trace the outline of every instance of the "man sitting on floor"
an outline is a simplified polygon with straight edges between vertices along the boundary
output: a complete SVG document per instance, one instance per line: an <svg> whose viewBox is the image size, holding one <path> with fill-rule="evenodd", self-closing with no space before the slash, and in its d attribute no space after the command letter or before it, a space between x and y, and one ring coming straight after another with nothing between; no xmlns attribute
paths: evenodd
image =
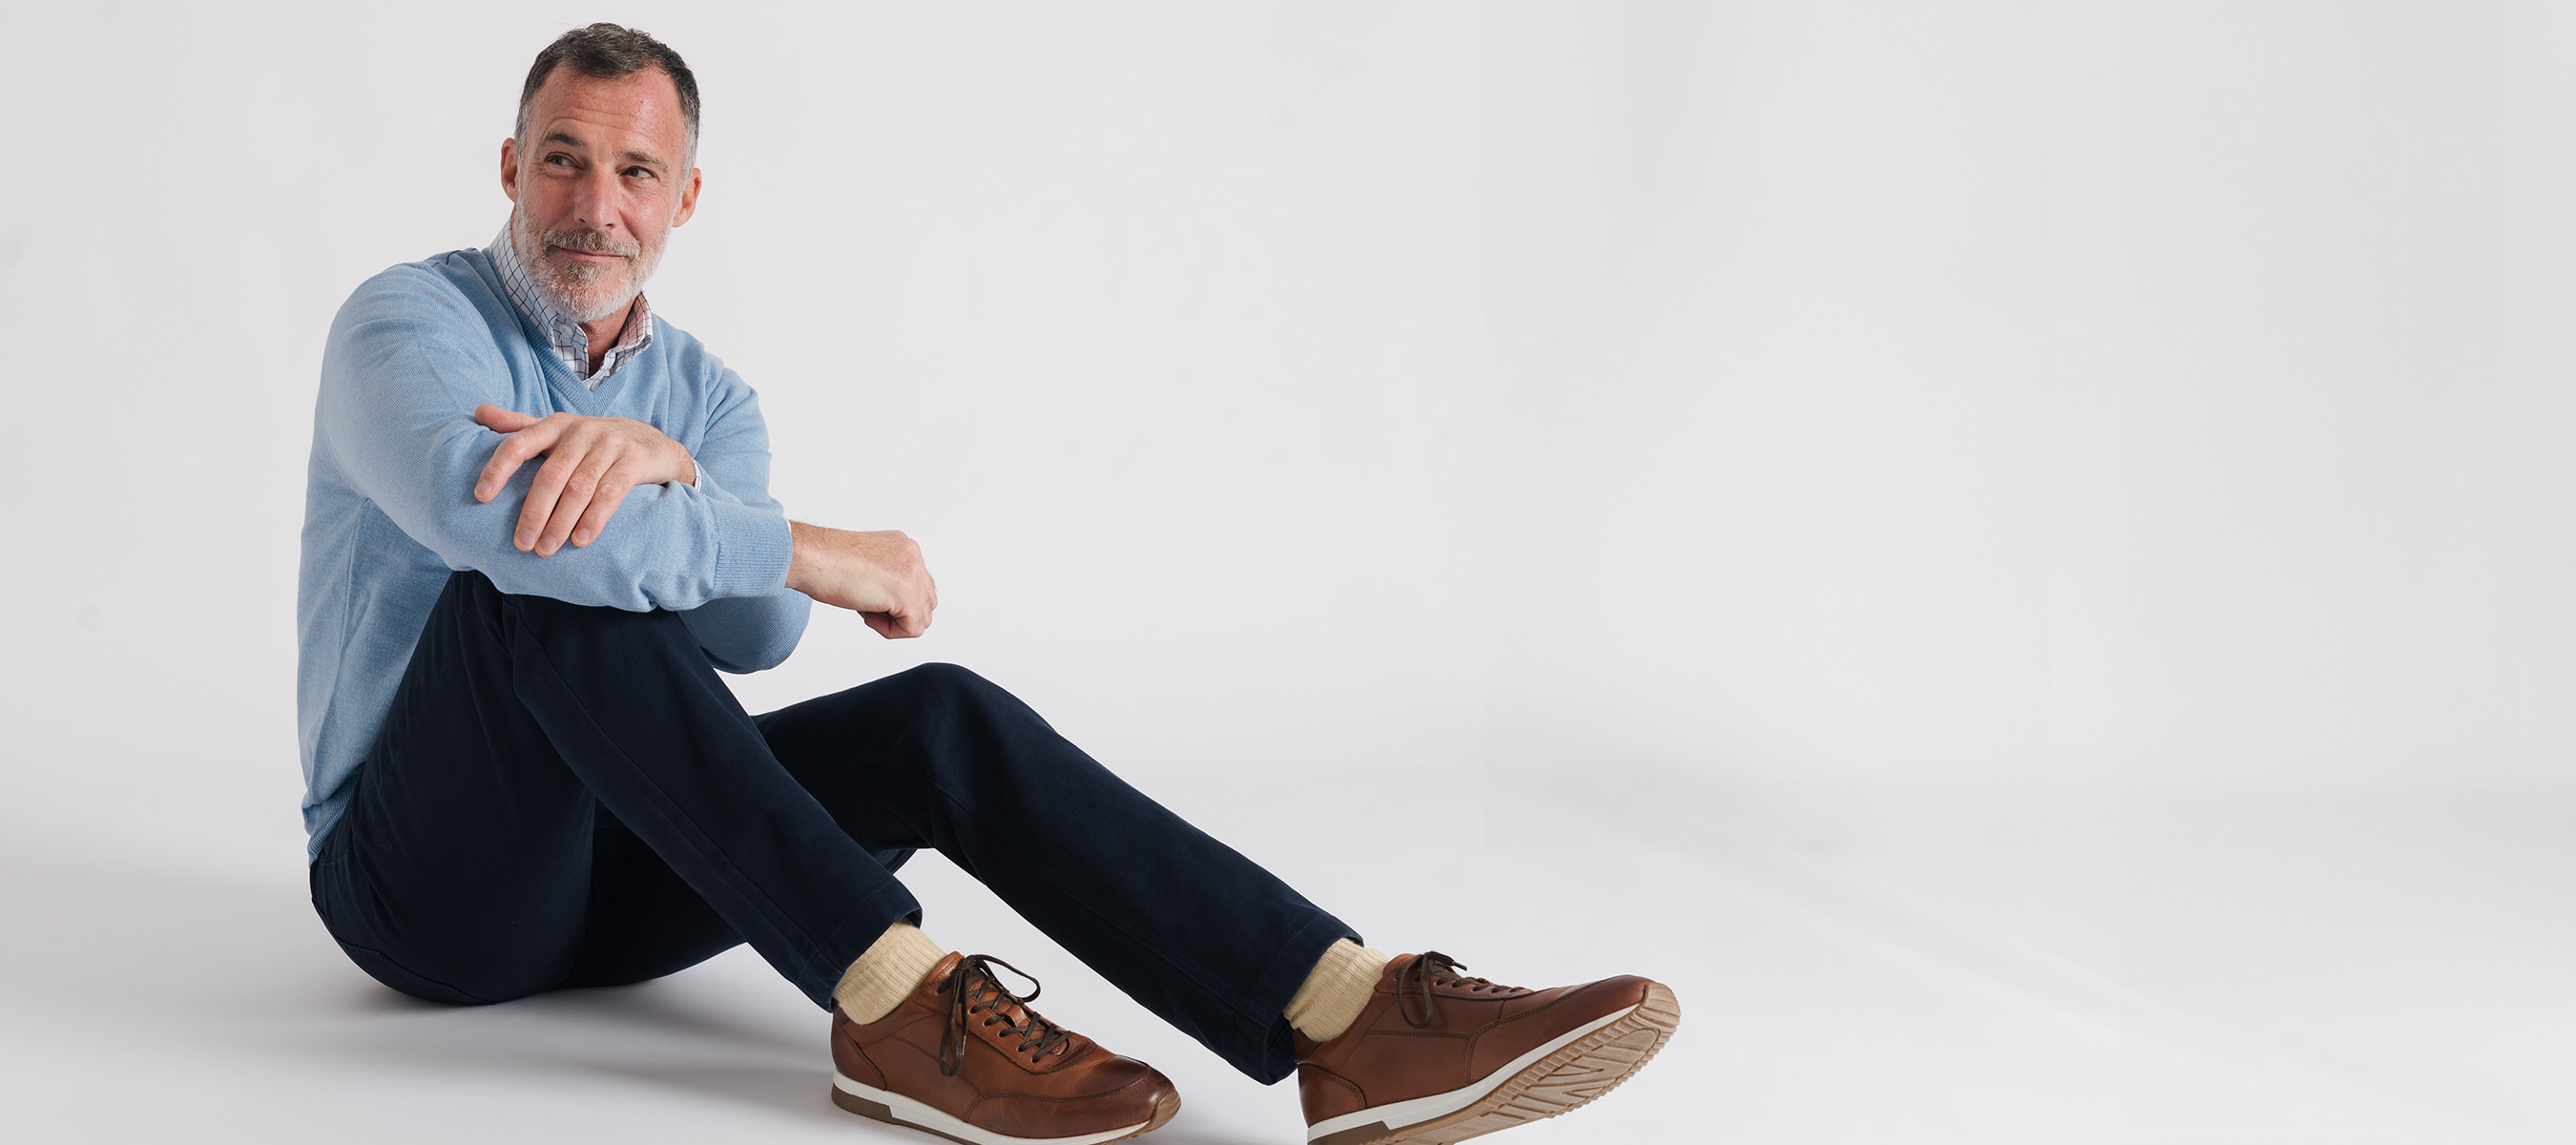
<svg viewBox="0 0 2576 1145"><path fill-rule="evenodd" d="M916 928L921 908L893 873L918 847L933 846L1109 981L1263 1083L1297 1070L1313 1142L1451 1142L1567 1110L1605 1091L1658 1050L1679 1020L1670 990L1635 976L1539 991L1494 985L1438 953L1388 957L1274 876L1117 779L1007 692L960 668L935 664L754 717L715 675L774 667L796 646L813 601L852 611L889 639L921 635L938 601L918 548L900 532L849 532L789 521L767 489L769 445L754 391L699 343L652 312L640 291L697 201L698 87L679 55L644 33L602 23L568 32L536 57L498 171L514 209L493 244L390 268L359 286L332 324L318 398L299 591L299 702L314 905L355 964L402 993L460 1005L665 976L744 941L832 1017L833 1100L847 1110L977 1144L1108 1142L1161 1127L1180 1105L1166 1078L1038 1015L996 975L1002 960L946 952Z"/></svg>

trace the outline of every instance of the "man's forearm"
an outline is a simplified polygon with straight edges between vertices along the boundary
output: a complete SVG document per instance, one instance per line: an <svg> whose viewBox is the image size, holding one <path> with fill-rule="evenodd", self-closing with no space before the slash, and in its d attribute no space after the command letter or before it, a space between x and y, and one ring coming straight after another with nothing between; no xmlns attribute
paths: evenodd
<svg viewBox="0 0 2576 1145"><path fill-rule="evenodd" d="M860 613L871 628L890 638L913 637L925 632L937 603L936 587L924 564L918 544L900 531L853 532L790 521L791 550L786 577L787 586L822 603Z"/></svg>
<svg viewBox="0 0 2576 1145"><path fill-rule="evenodd" d="M353 493L451 568L481 570L506 592L639 611L656 607L683 612L715 599L776 593L783 583L788 544L786 521L773 502L755 504L761 474L747 467L718 473L742 498L715 499L681 484L637 486L621 503L614 522L582 547L567 546L544 558L516 546L514 533L533 474L522 466L488 502L475 500L472 489L504 437L469 416L478 404L525 400L511 392L509 368L454 292L418 271L397 268L363 286L336 319L325 351L316 412L316 447ZM765 441L754 428L707 435L765 460ZM734 402L734 421L757 417L747 396Z"/></svg>

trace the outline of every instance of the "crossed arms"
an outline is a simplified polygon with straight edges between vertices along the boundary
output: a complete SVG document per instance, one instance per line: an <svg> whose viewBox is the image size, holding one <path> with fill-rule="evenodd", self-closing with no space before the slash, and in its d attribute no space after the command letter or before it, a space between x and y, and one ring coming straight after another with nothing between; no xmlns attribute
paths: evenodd
<svg viewBox="0 0 2576 1145"><path fill-rule="evenodd" d="M526 494L514 529L513 544L519 550L551 558L567 543L584 548L600 535L630 491L639 485L696 482L695 461L682 445L645 421L558 413L542 419L487 403L473 410L476 424L505 435L476 479L473 495L486 504L502 493L519 467L543 456ZM900 531L855 532L790 521L791 551L785 586L824 604L857 612L872 629L889 639L917 637L927 629L938 598L917 543Z"/></svg>
<svg viewBox="0 0 2576 1145"><path fill-rule="evenodd" d="M634 611L662 608L680 614L716 665L738 673L773 666L793 651L812 600L862 613L871 627L889 638L920 635L930 621L937 593L916 546L900 533L856 533L789 522L768 489L769 440L754 391L691 342L677 344L693 384L643 421L563 414L541 419L508 409L539 400L492 339L486 317L435 268L413 265L389 270L361 286L335 319L324 356L311 495L325 512L376 513L427 552L410 557L360 538L354 561L427 562L483 572L503 591Z"/></svg>

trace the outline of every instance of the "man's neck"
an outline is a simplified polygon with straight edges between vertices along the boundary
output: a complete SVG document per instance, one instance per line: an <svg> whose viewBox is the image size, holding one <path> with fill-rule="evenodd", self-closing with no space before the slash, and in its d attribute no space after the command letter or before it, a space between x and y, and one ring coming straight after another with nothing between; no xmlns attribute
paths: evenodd
<svg viewBox="0 0 2576 1145"><path fill-rule="evenodd" d="M581 324L587 338L587 348L590 370L595 373L609 351L623 340L627 327L633 320L640 301L640 294L621 311L598 320Z"/></svg>

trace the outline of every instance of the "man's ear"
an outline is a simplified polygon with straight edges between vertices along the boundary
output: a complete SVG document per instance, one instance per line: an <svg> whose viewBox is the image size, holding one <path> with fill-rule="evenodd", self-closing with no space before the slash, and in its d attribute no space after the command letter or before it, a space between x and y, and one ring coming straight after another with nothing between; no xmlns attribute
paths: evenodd
<svg viewBox="0 0 2576 1145"><path fill-rule="evenodd" d="M702 185L701 169L692 167L687 172L678 207L670 224L674 229L684 224L693 216L695 207Z"/></svg>
<svg viewBox="0 0 2576 1145"><path fill-rule="evenodd" d="M517 186L519 170L515 138L505 138L501 150L501 183L507 197L515 204L518 200Z"/></svg>

